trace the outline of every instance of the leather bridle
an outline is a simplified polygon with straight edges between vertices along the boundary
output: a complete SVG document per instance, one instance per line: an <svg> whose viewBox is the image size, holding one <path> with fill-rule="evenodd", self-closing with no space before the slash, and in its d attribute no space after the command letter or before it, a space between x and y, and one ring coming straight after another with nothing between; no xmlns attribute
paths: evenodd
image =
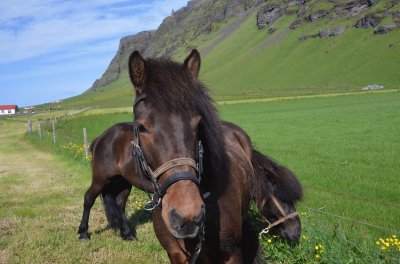
<svg viewBox="0 0 400 264"><path fill-rule="evenodd" d="M168 188L175 183L182 180L188 180L194 182L198 187L200 186L201 176L203 172L203 160L204 152L202 144L200 140L198 141L197 150L197 156L198 162L190 158L185 157L173 159L163 164L154 171L151 169L146 161L142 148L140 147L139 136L139 129L136 123L134 121L133 130L133 140L131 141L132 147L132 154L136 159L138 165L141 170L151 182L153 186L154 190L153 196L150 196L149 191L146 190L150 200L144 207L145 210L152 210L161 205L161 201ZM176 172L166 179L162 185L158 184L160 178L164 173L173 168L180 166L185 166L185 165L195 169L196 175L190 172ZM135 98L133 109L141 101L145 99L146 95L143 93ZM139 173L141 174L143 177L143 173Z"/></svg>
<svg viewBox="0 0 400 264"><path fill-rule="evenodd" d="M271 228L272 228L284 222L289 219L294 217L298 215L298 214L296 211L292 213L288 214L286 213L274 195L272 195L270 196L274 204L278 209L282 216L281 218L280 218L274 222L270 222L265 216L264 218L265 220L268 224L268 226L262 230L259 234L260 238L262 234L265 234L269 232ZM266 199L264 199L261 205L261 211L264 206L266 201Z"/></svg>

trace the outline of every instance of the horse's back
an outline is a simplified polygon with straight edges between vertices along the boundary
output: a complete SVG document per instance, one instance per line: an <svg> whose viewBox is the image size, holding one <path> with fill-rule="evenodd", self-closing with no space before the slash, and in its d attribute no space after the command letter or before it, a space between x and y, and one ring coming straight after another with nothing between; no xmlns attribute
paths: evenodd
<svg viewBox="0 0 400 264"><path fill-rule="evenodd" d="M92 163L93 175L98 174L105 174L109 175L116 174L121 174L120 171L121 169L119 163L124 160L128 158L127 154L130 150L129 149L130 145L130 141L133 135L132 128L132 123L126 122L128 123L119 123L114 125L105 131L98 137L93 141L90 148L92 153Z"/></svg>
<svg viewBox="0 0 400 264"><path fill-rule="evenodd" d="M251 157L253 148L252 145L250 137L247 134L242 128L230 122L225 121L221 121L222 126L225 139L226 142L228 146L232 144L236 146L240 146L243 151L244 151L247 157Z"/></svg>

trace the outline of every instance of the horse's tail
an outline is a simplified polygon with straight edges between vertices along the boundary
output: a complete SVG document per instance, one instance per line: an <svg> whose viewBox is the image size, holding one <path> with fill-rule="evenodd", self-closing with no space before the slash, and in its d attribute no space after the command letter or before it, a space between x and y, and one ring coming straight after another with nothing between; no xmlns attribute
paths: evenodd
<svg viewBox="0 0 400 264"><path fill-rule="evenodd" d="M292 171L285 167L279 164L271 158L253 149L252 157L251 161L255 172L255 186L254 199L260 209L264 201L269 195L274 194L275 196L285 200L288 202L295 202L301 199L303 194L301 185ZM271 186L275 186L274 190Z"/></svg>
<svg viewBox="0 0 400 264"><path fill-rule="evenodd" d="M115 192L112 191L112 188L110 188L112 183L108 183L103 189L101 195L104 207L106 217L111 228L120 228L121 226L119 219L118 207L117 206L116 200L116 196Z"/></svg>

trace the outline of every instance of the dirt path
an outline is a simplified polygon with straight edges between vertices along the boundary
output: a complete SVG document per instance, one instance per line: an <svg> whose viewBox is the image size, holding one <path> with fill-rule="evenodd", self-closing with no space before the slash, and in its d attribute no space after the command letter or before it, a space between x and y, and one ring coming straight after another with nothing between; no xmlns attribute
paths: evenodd
<svg viewBox="0 0 400 264"><path fill-rule="evenodd" d="M27 142L24 138L26 127L25 123L19 122L2 122L0 125L0 230L0 263L7 263L22 260L18 256L18 244L24 244L23 240L19 241L18 237L30 241L36 238L42 239L41 234L36 233L31 229L36 229L45 222L44 217L58 217L51 214L51 209L45 205L49 197L46 193L50 193L59 195L71 193L59 179L65 177L65 172L61 171L59 167L53 165L57 163L55 156L48 152L36 148ZM28 256L28 259L36 263L35 259ZM55 209L53 213L58 212Z"/></svg>
<svg viewBox="0 0 400 264"><path fill-rule="evenodd" d="M24 139L26 128L25 123L17 122L7 122L7 124L0 125L0 181L6 180L14 175L29 175L29 178L36 180L29 183L27 182L19 187L29 187L29 191L33 191L41 187L45 184L51 184L47 176L59 173L53 166L49 166L54 162L54 155L44 151L41 151L29 144Z"/></svg>

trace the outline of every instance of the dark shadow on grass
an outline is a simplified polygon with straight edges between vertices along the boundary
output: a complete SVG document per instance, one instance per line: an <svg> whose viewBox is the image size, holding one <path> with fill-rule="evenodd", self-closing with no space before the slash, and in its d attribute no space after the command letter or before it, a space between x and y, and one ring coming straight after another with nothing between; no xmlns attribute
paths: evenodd
<svg viewBox="0 0 400 264"><path fill-rule="evenodd" d="M141 210L136 210L128 219L129 226L130 226L133 234L136 238L136 230L137 226L147 223L151 222L151 217L152 213L143 209L139 209Z"/></svg>
<svg viewBox="0 0 400 264"><path fill-rule="evenodd" d="M128 219L128 223L134 237L136 237L136 230L137 226L150 222L151 222L151 212L147 211L143 209L139 209L141 210L136 210ZM109 224L105 227L97 230L93 232L96 234L100 234L108 230L113 229L117 232L119 232L119 228L113 227Z"/></svg>

